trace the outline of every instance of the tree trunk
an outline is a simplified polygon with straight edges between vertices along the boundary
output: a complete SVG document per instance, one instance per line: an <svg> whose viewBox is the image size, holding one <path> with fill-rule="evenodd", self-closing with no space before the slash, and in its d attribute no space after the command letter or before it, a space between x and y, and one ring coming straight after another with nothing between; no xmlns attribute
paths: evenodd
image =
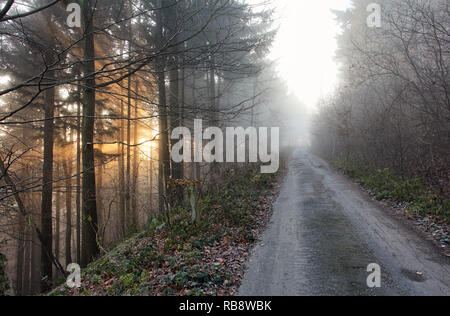
<svg viewBox="0 0 450 316"><path fill-rule="evenodd" d="M22 291L24 295L30 295L32 294L30 290L30 282L31 278L30 274L31 264L31 250L32 244L31 240L30 227L26 222L25 225L25 252L24 259L23 280L23 286Z"/></svg>
<svg viewBox="0 0 450 316"><path fill-rule="evenodd" d="M105 222L105 216L104 199L102 190L103 186L103 179L104 169L103 160L99 166L98 165L97 172L97 179L96 183L97 189L96 188L97 195L96 193L97 201L97 217L98 221L99 231L102 231L102 226L103 228L106 223ZM104 234L103 235L100 233L97 238L97 242L101 246L103 242ZM99 151L102 152L101 144L99 147Z"/></svg>
<svg viewBox="0 0 450 316"><path fill-rule="evenodd" d="M7 260L5 255L1 253L0 254L0 296L6 296L11 294L11 286L7 270Z"/></svg>
<svg viewBox="0 0 450 316"><path fill-rule="evenodd" d="M215 69L215 63L213 53L211 53L211 63L209 73L209 90L211 106L210 111L211 109L211 126L215 127L219 127L218 124L219 124L217 108L216 92ZM217 185L218 187L219 166L217 162L213 162L211 165L211 179L212 185L218 189ZM215 155L215 148L214 153Z"/></svg>
<svg viewBox="0 0 450 316"><path fill-rule="evenodd" d="M126 209L127 231L133 224L133 216L134 210L132 210L131 199L131 185L132 187L131 178L131 122L132 114L131 110L132 104L132 95L131 97L132 89L131 85L132 83L132 78L130 75L127 79L127 142L127 146L126 153L127 157L126 172ZM128 53L131 54L132 48L132 25L130 20L127 24L128 34ZM130 6L128 2L125 6L126 12L127 10L127 15L132 16L132 11Z"/></svg>
<svg viewBox="0 0 450 316"><path fill-rule="evenodd" d="M149 208L150 212L149 217L153 211L153 160L154 156L153 151L153 147L150 147L149 167Z"/></svg>
<svg viewBox="0 0 450 316"><path fill-rule="evenodd" d="M169 97L170 119L170 124L169 137L174 129L182 124L180 120L181 116L179 100L180 87L179 60L179 54L178 47L174 46L171 50L171 53L169 57L168 69L169 73ZM173 37L172 42L175 43L178 41L177 30L175 27L177 23L178 13L177 1L173 0L168 0L167 8L165 10L167 28L170 30L169 36ZM175 179L183 179L183 163L176 163L172 162L171 176ZM177 188L177 198L178 202L182 202L183 198L183 191L181 188Z"/></svg>
<svg viewBox="0 0 450 316"><path fill-rule="evenodd" d="M194 69L192 72L192 104L196 106L197 101L196 92L196 87L197 83L196 78L196 72ZM199 162L194 162L193 165L194 171L193 171L195 180L196 179L200 179L201 177L201 163ZM193 146L192 147L193 152L192 155L193 156L196 149L196 146L202 146L202 144L197 144L195 143L195 139L196 138L192 137Z"/></svg>
<svg viewBox="0 0 450 316"><path fill-rule="evenodd" d="M176 60L176 54L170 57L172 60L170 65L169 78L169 95L170 117L170 127L169 136L176 127L181 125L180 119L181 115L180 113L179 98L179 77L178 64ZM172 177L175 179L183 179L183 163L172 163ZM182 191L178 189L177 195L180 200L180 193L182 198Z"/></svg>
<svg viewBox="0 0 450 316"><path fill-rule="evenodd" d="M32 240L31 247L32 245L31 254L31 290L33 294L40 292L41 269L42 269L41 264L41 248L39 238L37 233L34 229L32 232ZM39 218L32 218L37 223Z"/></svg>
<svg viewBox="0 0 450 316"><path fill-rule="evenodd" d="M128 94L127 101L127 140L126 145L127 143L126 154L126 191L125 195L126 205L126 214L127 226L126 224L127 230L131 225L132 219L131 208L131 146L130 148L131 142L131 84L131 77L128 77L127 96ZM130 43L129 48L131 52L131 45Z"/></svg>
<svg viewBox="0 0 450 316"><path fill-rule="evenodd" d="M125 156L124 149L124 121L125 120L121 119L120 124L120 141L118 151L119 149L119 162L118 160L119 168L119 187L120 193L119 191L120 211L120 223L122 238L125 238L126 234L126 218L125 195L125 167L124 154ZM121 117L122 119L124 116L124 105L122 100L120 105Z"/></svg>
<svg viewBox="0 0 450 316"><path fill-rule="evenodd" d="M84 268L99 254L99 248L97 244L97 235L98 229L97 214L95 168L94 145L95 105L96 100L95 95L95 59L93 24L93 15L92 0L83 0L83 5L85 44L84 55L84 73L87 77L85 84L83 114L82 141L82 163L83 167L82 190L82 244L83 242L81 264Z"/></svg>
<svg viewBox="0 0 450 316"><path fill-rule="evenodd" d="M169 149L168 126L167 118L168 119L167 103L165 81L165 56L160 56L156 59L157 79L158 85L159 103L158 107L159 113L159 136L160 140L159 145L159 195L160 195L159 202L160 211L165 210L165 203L163 195L165 191L166 181L170 175L170 153ZM159 47L163 47L163 15L160 9L156 13L156 28L157 44ZM158 0L158 8L163 8L162 0Z"/></svg>
<svg viewBox="0 0 450 316"><path fill-rule="evenodd" d="M76 181L76 257L77 263L81 263L81 97L80 92L81 90L78 86L78 96L77 117L77 153L76 170L77 174Z"/></svg>
<svg viewBox="0 0 450 316"><path fill-rule="evenodd" d="M25 224L22 216L17 215L17 219L18 223L17 246L16 279L15 291L16 295L23 295L23 270L24 260L25 238Z"/></svg>
<svg viewBox="0 0 450 316"><path fill-rule="evenodd" d="M60 257L60 234L61 228L60 230L61 216L61 194L58 189L56 190L55 191L55 231L54 235L55 245L55 256L59 261ZM58 167L57 170L59 169Z"/></svg>
<svg viewBox="0 0 450 316"><path fill-rule="evenodd" d="M53 249L52 218L53 172L53 160L54 138L54 121L55 99L55 88L50 88L45 93L45 104L44 141L43 176L43 182L41 208L41 225L43 242L42 240L42 254L41 258L42 262L42 279L41 290L44 291L48 289L50 285L52 277L52 262L48 255L46 255L46 249ZM51 81L53 74L48 72L47 76ZM50 60L49 56L45 56Z"/></svg>
<svg viewBox="0 0 450 316"><path fill-rule="evenodd" d="M66 192L65 198L66 208L66 222L65 243L65 252L66 266L72 262L71 246L72 236L72 181L71 177L72 173L72 163L69 157L64 163L63 168L64 166L64 172L66 180L65 182ZM73 140L73 134L71 130L71 140Z"/></svg>
<svg viewBox="0 0 450 316"><path fill-rule="evenodd" d="M134 136L133 142L134 146L133 151L133 176L131 196L132 200L132 204L133 224L137 226L138 224L138 201L137 197L138 191L138 181L139 171L138 167L139 149L137 146L138 142L138 120L135 120L134 124L133 138ZM138 117L138 101L136 98L135 103L134 118L137 119ZM136 96L138 93L138 81L136 77L135 86L135 90Z"/></svg>

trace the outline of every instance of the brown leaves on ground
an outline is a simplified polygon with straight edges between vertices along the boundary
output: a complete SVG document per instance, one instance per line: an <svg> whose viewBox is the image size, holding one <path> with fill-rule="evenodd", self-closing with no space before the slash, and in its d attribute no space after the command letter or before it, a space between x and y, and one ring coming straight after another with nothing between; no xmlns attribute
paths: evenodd
<svg viewBox="0 0 450 316"><path fill-rule="evenodd" d="M147 295L158 296L169 295L180 296L193 295L226 296L236 294L246 269L246 263L252 247L259 238L271 217L273 204L279 193L281 176L264 179L258 175L240 181L240 186L235 182L230 190L226 189L217 201L212 201L210 209L204 212L203 226L195 227L189 224L188 213L179 215L171 227L157 221L146 231L118 246L115 250L88 267L83 276L82 288L70 289L64 286L54 291L51 295Z"/></svg>

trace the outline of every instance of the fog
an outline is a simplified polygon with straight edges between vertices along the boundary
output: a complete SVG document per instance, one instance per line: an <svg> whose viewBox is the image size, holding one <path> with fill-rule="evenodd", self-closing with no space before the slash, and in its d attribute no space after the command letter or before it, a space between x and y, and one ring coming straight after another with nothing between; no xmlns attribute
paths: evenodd
<svg viewBox="0 0 450 316"><path fill-rule="evenodd" d="M84 268L128 238L159 221L162 227L171 227L171 217L179 218L192 211L192 227L209 227L196 209L196 203L204 205L233 184L233 175L250 174L281 157L280 168L266 169L281 176L289 164L288 154L300 147L359 181L367 184L377 197L390 198L403 205L413 205L416 213L448 221L450 134L449 3L445 0L318 0L86 0L81 2L32 0L0 0L0 256L0 268L5 267L9 294L30 295L48 292L67 276L66 266L74 262ZM223 135L227 128L248 132L231 136L244 141L227 148L234 153L227 156ZM281 132L279 137L253 133L265 128ZM188 152L208 159L186 160ZM233 159L239 148L245 161ZM195 121L203 125L197 132ZM182 128L186 133L173 133Z"/></svg>

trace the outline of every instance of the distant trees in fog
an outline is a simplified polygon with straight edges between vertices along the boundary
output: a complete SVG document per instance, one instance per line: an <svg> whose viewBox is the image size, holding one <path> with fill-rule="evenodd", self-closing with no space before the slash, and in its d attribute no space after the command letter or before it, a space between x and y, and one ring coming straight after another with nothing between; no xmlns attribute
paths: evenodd
<svg viewBox="0 0 450 316"><path fill-rule="evenodd" d="M449 196L450 135L450 3L445 0L384 0L378 2L382 5L381 28L369 27L366 22L368 13L366 9L370 1L354 0L352 9L344 12L336 12L337 19L342 26L342 33L339 37L339 47L337 58L341 65L341 83L334 94L323 99L314 124L313 141L315 151L329 158L363 162L366 166L374 168L391 168L404 177L417 176L423 177L432 185L440 189L441 193Z"/></svg>

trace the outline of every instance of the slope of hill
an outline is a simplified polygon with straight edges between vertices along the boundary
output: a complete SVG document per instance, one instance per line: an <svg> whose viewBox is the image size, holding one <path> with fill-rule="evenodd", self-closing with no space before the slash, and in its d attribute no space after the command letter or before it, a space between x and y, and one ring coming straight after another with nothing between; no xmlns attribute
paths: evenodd
<svg viewBox="0 0 450 316"><path fill-rule="evenodd" d="M236 293L245 269L245 263L250 250L271 217L272 205L279 191L279 175L262 175L258 173L259 169L252 169L241 174L234 172L230 175L228 183L219 193L202 198L199 202L201 210L201 221L196 225L190 224L190 209L179 209L173 212L170 224L164 216L153 219L145 230L122 243L113 250L88 266L82 273L82 288L71 289L64 285L52 291L50 295L72 295L76 296L109 295L231 295Z"/></svg>

